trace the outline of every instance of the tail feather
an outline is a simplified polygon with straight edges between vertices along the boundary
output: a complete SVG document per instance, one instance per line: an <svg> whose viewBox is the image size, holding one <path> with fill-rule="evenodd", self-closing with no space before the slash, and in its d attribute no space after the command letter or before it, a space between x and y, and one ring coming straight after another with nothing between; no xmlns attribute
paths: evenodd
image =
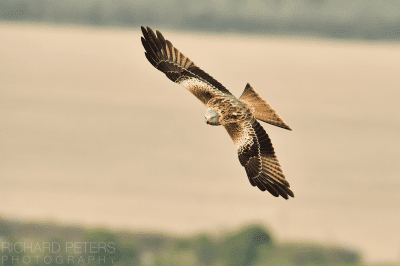
<svg viewBox="0 0 400 266"><path fill-rule="evenodd" d="M240 97L239 100L246 103L252 112L252 113L257 119L270 124L286 129L291 130L291 128L285 123L271 106L257 94L248 82L243 93Z"/></svg>

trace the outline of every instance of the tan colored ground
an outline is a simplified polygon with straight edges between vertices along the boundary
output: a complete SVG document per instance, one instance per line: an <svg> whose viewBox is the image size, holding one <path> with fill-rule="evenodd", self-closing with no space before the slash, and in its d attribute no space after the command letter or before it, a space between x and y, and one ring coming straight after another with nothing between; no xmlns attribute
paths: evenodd
<svg viewBox="0 0 400 266"><path fill-rule="evenodd" d="M182 87L173 83L149 64L144 56L139 31L119 31L0 25L0 198L0 214L22 218L55 219L66 222L160 229L183 233L236 227L254 221L266 222L282 240L305 239L339 242L358 248L370 259L398 260L400 256L400 107L400 46L272 38L183 34L163 31L165 37L203 69L221 82L235 95L240 96L247 82L272 105L294 131L288 131L262 123L272 140L285 174L296 197L288 201L263 193L249 184L244 169L240 166L233 143L223 128L205 125L203 117L205 110L201 103Z"/></svg>

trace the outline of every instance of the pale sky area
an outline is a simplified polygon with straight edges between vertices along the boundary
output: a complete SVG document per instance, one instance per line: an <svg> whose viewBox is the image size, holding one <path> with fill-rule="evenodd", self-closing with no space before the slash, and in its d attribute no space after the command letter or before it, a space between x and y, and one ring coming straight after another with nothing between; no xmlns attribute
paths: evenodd
<svg viewBox="0 0 400 266"><path fill-rule="evenodd" d="M197 99L182 87L170 81L146 60L140 38L141 30L106 30L1 24L0 29L0 71L1 75L0 96L0 215L22 219L53 219L61 222L115 227L144 228L187 234L203 231L215 232L237 228L249 223L261 222L270 228L279 241L307 240L342 244L360 251L367 261L400 261L400 140L400 114L398 105L400 98L400 45L391 43L370 43L353 41L269 36L217 35L162 31L165 38L169 40L183 53L237 96L241 95L247 82L270 104L294 131L288 131L261 122L271 139L285 175L295 196L287 201L262 192L250 185L244 169L239 162L234 144L223 127L211 127L204 122L205 107Z"/></svg>

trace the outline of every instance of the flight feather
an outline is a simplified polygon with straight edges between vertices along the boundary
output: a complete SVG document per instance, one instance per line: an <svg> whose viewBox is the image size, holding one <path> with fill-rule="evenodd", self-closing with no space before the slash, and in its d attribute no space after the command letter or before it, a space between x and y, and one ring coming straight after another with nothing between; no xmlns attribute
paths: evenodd
<svg viewBox="0 0 400 266"><path fill-rule="evenodd" d="M141 38L142 43L146 51L145 55L149 62L156 68L162 72L171 80L183 86L195 95L200 100L205 104L213 97L225 94L232 95L224 86L197 66L187 57L181 53L178 49L174 47L170 41L164 39L163 35L157 30L156 35L150 27L145 28L141 27L144 38Z"/></svg>
<svg viewBox="0 0 400 266"><path fill-rule="evenodd" d="M245 169L249 180L252 186L257 186L260 190L264 191L266 190L276 197L281 196L287 200L289 196L294 197L293 192L289 189L290 185L286 180L276 156L270 139L265 131L255 118L251 120L223 125L231 137L237 148L240 163Z"/></svg>

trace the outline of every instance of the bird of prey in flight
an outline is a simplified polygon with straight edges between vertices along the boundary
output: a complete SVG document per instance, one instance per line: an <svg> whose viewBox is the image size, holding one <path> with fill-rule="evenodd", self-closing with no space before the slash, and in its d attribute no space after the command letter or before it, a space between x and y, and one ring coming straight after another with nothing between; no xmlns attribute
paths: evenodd
<svg viewBox="0 0 400 266"><path fill-rule="evenodd" d="M240 163L244 167L251 185L256 186L262 191L267 191L276 197L281 196L287 200L289 196L294 197L293 192L289 189L290 185L286 180L276 156L270 138L257 120L259 120L288 130L292 130L279 116L272 107L263 100L247 82L243 93L238 99L232 94L220 83L197 66L187 57L180 52L158 31L154 32L150 27L141 27L143 35L141 41L146 51L145 56L154 67L164 73L170 80L183 86L198 98L206 106L205 122L210 125L222 125L227 131L236 146Z"/></svg>

